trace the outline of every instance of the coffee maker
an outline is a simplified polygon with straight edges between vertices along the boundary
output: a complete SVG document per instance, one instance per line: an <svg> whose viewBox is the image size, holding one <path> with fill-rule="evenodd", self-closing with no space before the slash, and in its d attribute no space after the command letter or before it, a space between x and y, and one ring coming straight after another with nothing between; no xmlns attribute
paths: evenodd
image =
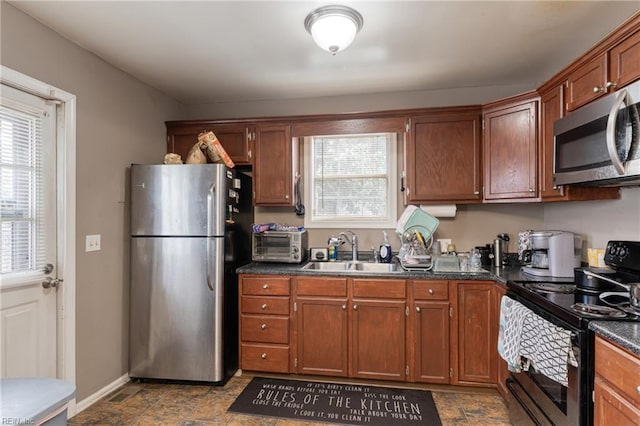
<svg viewBox="0 0 640 426"><path fill-rule="evenodd" d="M536 276L560 278L573 278L574 274L574 268L579 267L581 261L582 239L579 235L566 231L531 231L529 235L529 241L531 252L531 262L529 266L523 266L521 269L523 273Z"/></svg>

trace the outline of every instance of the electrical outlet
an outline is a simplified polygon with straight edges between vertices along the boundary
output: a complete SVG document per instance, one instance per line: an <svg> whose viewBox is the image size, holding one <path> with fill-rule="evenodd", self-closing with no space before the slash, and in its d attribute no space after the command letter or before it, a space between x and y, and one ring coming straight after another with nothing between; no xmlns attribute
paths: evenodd
<svg viewBox="0 0 640 426"><path fill-rule="evenodd" d="M451 244L452 240L450 239L437 239L437 242L440 243L441 253L445 253L448 252L448 245Z"/></svg>
<svg viewBox="0 0 640 426"><path fill-rule="evenodd" d="M101 237L100 233L95 235L86 235L85 244L85 250L86 252L97 251L101 250Z"/></svg>

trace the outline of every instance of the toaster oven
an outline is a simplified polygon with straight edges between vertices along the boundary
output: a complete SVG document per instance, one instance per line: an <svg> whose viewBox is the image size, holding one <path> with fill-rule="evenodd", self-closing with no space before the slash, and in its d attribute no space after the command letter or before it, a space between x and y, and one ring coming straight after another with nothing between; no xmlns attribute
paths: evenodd
<svg viewBox="0 0 640 426"><path fill-rule="evenodd" d="M257 262L296 263L300 263L306 261L308 252L308 235L306 230L300 231L265 231L252 234L252 261Z"/></svg>

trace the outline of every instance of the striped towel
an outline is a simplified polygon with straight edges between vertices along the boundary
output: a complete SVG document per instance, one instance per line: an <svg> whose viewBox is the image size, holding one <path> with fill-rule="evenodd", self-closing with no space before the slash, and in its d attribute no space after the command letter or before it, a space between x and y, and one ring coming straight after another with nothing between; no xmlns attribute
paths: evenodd
<svg viewBox="0 0 640 426"><path fill-rule="evenodd" d="M500 329L498 341L498 352L507 363L509 370L513 372L527 371L531 366L539 373L565 386L568 382L568 365L578 366L571 345L571 332L555 325L542 318L529 309L513 299L503 296L501 301L500 318Z"/></svg>

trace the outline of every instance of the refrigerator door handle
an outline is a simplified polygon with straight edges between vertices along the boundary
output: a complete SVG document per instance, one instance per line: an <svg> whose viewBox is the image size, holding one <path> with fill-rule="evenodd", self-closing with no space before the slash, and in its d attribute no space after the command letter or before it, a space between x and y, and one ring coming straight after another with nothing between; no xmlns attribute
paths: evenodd
<svg viewBox="0 0 640 426"><path fill-rule="evenodd" d="M212 263L212 259L216 256L215 249L215 238L207 238L206 249L206 276L207 284L209 288L212 292L215 292L214 285L212 281L214 269Z"/></svg>
<svg viewBox="0 0 640 426"><path fill-rule="evenodd" d="M210 185L209 190L207 196L207 234L205 234L209 237L214 235L215 230L215 226L213 222L215 218L214 217L215 213L214 208L215 199L216 183Z"/></svg>

